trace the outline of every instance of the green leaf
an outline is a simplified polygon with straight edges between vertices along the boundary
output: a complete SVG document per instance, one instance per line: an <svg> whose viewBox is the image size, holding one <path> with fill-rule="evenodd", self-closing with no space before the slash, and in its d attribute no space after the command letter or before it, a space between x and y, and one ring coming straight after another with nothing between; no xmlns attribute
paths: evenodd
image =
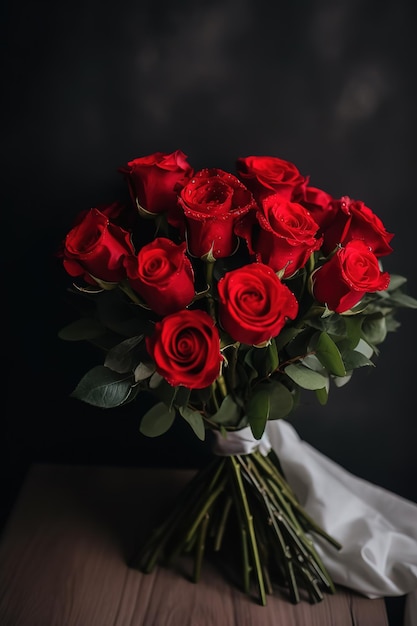
<svg viewBox="0 0 417 626"><path fill-rule="evenodd" d="M70 395L89 404L102 408L112 408L126 404L131 396L134 380L132 375L123 375L115 372L104 366L97 366L87 372Z"/></svg>
<svg viewBox="0 0 417 626"><path fill-rule="evenodd" d="M138 382L144 380L151 377L155 372L155 363L146 363L140 362L136 367L134 371L135 381Z"/></svg>
<svg viewBox="0 0 417 626"><path fill-rule="evenodd" d="M330 315L325 317L315 317L307 319L306 322L311 327L321 331L324 331L333 336L340 337L344 337L346 334L346 323L347 317L330 313Z"/></svg>
<svg viewBox="0 0 417 626"><path fill-rule="evenodd" d="M285 372L296 384L305 389L314 390L325 388L327 386L328 380L327 376L312 370L300 364L290 364L285 368Z"/></svg>
<svg viewBox="0 0 417 626"><path fill-rule="evenodd" d="M394 302L396 306L417 309L417 300L409 295L402 292L402 291L398 290L390 293L390 299Z"/></svg>
<svg viewBox="0 0 417 626"><path fill-rule="evenodd" d="M104 365L115 371L122 373L132 372L138 363L138 352L136 349L143 339L143 335L128 338L117 345L108 352L105 359Z"/></svg>
<svg viewBox="0 0 417 626"><path fill-rule="evenodd" d="M374 363L362 353L355 350L351 350L343 353L343 358L347 372L357 368L365 366L371 366L375 367Z"/></svg>
<svg viewBox="0 0 417 626"><path fill-rule="evenodd" d="M194 432L201 441L204 441L205 437L205 428L204 421L201 415L198 411L195 411L186 406L179 407L179 412L184 419L188 422Z"/></svg>
<svg viewBox="0 0 417 626"><path fill-rule="evenodd" d="M268 394L270 401L270 412L267 420L274 420L283 418L289 415L294 406L294 396L285 385L278 381L272 381L258 386L257 389L264 391Z"/></svg>
<svg viewBox="0 0 417 626"><path fill-rule="evenodd" d="M151 437L157 437L167 432L174 422L175 416L175 411L169 409L164 403L159 402L143 415L140 425L140 432L146 436Z"/></svg>
<svg viewBox="0 0 417 626"><path fill-rule="evenodd" d="M278 351L285 347L288 343L292 341L295 337L303 331L303 329L289 326L283 328L279 334L275 339L276 346Z"/></svg>
<svg viewBox="0 0 417 626"><path fill-rule="evenodd" d="M314 349L317 357L324 367L332 374L339 376L345 376L346 371L341 354L336 344L326 332L321 332Z"/></svg>
<svg viewBox="0 0 417 626"><path fill-rule="evenodd" d="M322 406L326 405L327 403L328 397L328 393L327 388L323 388L319 389L316 389L315 392L317 399Z"/></svg>
<svg viewBox="0 0 417 626"><path fill-rule="evenodd" d="M345 318L346 329L347 337L346 345L352 350L358 343L361 337L362 327L362 318L359 316L350 316Z"/></svg>
<svg viewBox="0 0 417 626"><path fill-rule="evenodd" d="M67 341L73 341L90 340L98 337L102 335L106 332L106 328L97 320L93 318L82 318L75 321L66 326L59 331L58 336L60 338Z"/></svg>
<svg viewBox="0 0 417 626"><path fill-rule="evenodd" d="M183 386L178 386L174 388L175 390L174 396L172 400L172 404L178 407L182 407L186 406L189 402L191 391L190 389Z"/></svg>
<svg viewBox="0 0 417 626"><path fill-rule="evenodd" d="M385 317L381 316L372 317L368 316L364 321L362 328L362 332L365 339L369 344L373 345L377 345L385 340L387 333L386 321Z"/></svg>
<svg viewBox="0 0 417 626"><path fill-rule="evenodd" d="M126 299L125 295L120 289L102 292L97 299L97 311L100 320L104 326L125 337L135 336L143 334L148 334L152 329L149 319L149 312L134 304Z"/></svg>
<svg viewBox="0 0 417 626"><path fill-rule="evenodd" d="M254 393L248 401L247 410L247 416L253 435L256 439L261 439L265 429L266 423L269 417L270 411L270 399L269 394L265 391L261 390Z"/></svg>
<svg viewBox="0 0 417 626"><path fill-rule="evenodd" d="M399 288L401 286L407 282L407 278L403 276L394 274L390 274L390 281L389 285L387 289L389 292Z"/></svg>
<svg viewBox="0 0 417 626"><path fill-rule="evenodd" d="M245 355L244 359L245 369L248 379L248 384L254 380L258 377L258 372L255 366L254 367L253 359L256 353L254 351L258 349L252 347Z"/></svg>
<svg viewBox="0 0 417 626"><path fill-rule="evenodd" d="M241 412L239 407L230 395L227 395L224 399L219 409L210 419L217 424L221 424L231 426L235 426L240 416Z"/></svg>
<svg viewBox="0 0 417 626"><path fill-rule="evenodd" d="M252 347L246 356L245 361L246 363L250 364L256 374L255 378L263 378L270 375L277 367L279 362L277 349L274 338L268 345L260 347Z"/></svg>
<svg viewBox="0 0 417 626"><path fill-rule="evenodd" d="M277 368L279 364L279 360L277 348L276 344L273 338L268 346L267 345L266 360L267 366L266 366L268 373L274 372Z"/></svg>

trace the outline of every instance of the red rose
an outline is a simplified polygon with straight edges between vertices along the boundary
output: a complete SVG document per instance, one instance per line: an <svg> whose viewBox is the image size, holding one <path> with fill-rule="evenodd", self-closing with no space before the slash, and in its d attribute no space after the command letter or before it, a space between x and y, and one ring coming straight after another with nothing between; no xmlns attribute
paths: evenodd
<svg viewBox="0 0 417 626"><path fill-rule="evenodd" d="M189 252L194 256L202 258L211 253L214 258L221 258L231 255L237 246L238 240L234 232L234 226L237 219L256 206L253 196L245 186L233 175L217 168L207 169L198 172L180 192L179 202L184 212L186 223L187 239Z"/></svg>
<svg viewBox="0 0 417 626"><path fill-rule="evenodd" d="M73 277L83 276L86 281L91 284L101 281L117 283L123 280L126 276L124 265L125 258L134 252L130 239L130 233L111 222L107 216L96 208L81 213L76 224L69 232L64 240L62 253L64 269ZM113 204L108 208L111 214Z"/></svg>
<svg viewBox="0 0 417 626"><path fill-rule="evenodd" d="M331 310L337 313L343 313L356 305L366 293L370 293L386 289L390 281L389 273L381 271L377 257L362 240L352 240L344 247L338 249L334 255L312 274L312 293L316 300L325 305Z"/></svg>
<svg viewBox="0 0 417 626"><path fill-rule="evenodd" d="M337 210L334 204L334 199L330 194L323 190L312 186L308 186L304 189L303 196L299 201L310 213L315 222L319 225L321 229L325 228L333 218L334 214Z"/></svg>
<svg viewBox="0 0 417 626"><path fill-rule="evenodd" d="M131 257L126 260L127 273L134 290L138 292L152 310L162 316L184 309L192 300L195 294L193 269L190 261L186 254L186 243L178 245L166 238L160 237L142 247L137 256Z"/></svg>
<svg viewBox="0 0 417 626"><path fill-rule="evenodd" d="M154 335L146 338L147 350L155 362L158 373L164 377L171 386L183 386L190 389L201 389L207 387L213 383L219 375L223 358L220 352L220 340L218 332L211 317L205 311L185 309L165 317L155 325Z"/></svg>
<svg viewBox="0 0 417 626"><path fill-rule="evenodd" d="M219 305L219 317L221 325L230 336L236 341L251 345L258 345L267 342L273 337L277 336L285 324L288 318L294 319L298 312L298 303L294 295L286 285L284 285L272 269L261 263L253 263L228 272L218 281Z"/></svg>
<svg viewBox="0 0 417 626"><path fill-rule="evenodd" d="M361 201L352 200L346 196L334 201L335 211L331 220L324 231L324 239L323 250L325 254L329 254L335 249L337 245L344 245L349 241L355 239L361 239L370 247L374 254L378 257L386 255L392 252L392 248L389 244L394 234L387 232L380 218L369 208Z"/></svg>
<svg viewBox="0 0 417 626"><path fill-rule="evenodd" d="M282 278L286 278L291 276L306 263L312 252L319 249L322 243L322 238L318 236L318 225L302 205L287 200L279 194L273 194L265 198L262 202L262 206L256 213L257 220L253 225L249 224L251 216L236 226L237 233L246 238L250 253L256 255L256 259L271 267L276 272L283 272Z"/></svg>
<svg viewBox="0 0 417 626"><path fill-rule="evenodd" d="M119 169L126 177L133 202L137 205L142 214L152 214L167 213L167 218L175 227L182 218L177 203L178 191L189 179L193 174L193 168L187 163L187 156L180 149L172 153L157 152L147 156L140 157L128 162L126 166Z"/></svg>
<svg viewBox="0 0 417 626"><path fill-rule="evenodd" d="M268 195L275 193L279 193L289 200L297 200L302 192L304 185L307 184L308 179L302 175L294 164L280 158L269 156L251 156L247 157L242 157L237 159L237 168L238 176L252 192L258 202Z"/></svg>

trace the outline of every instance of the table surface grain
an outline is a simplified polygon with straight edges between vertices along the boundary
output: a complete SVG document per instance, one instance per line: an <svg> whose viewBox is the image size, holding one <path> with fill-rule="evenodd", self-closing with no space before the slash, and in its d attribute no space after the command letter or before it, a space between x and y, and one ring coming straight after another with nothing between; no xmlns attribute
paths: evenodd
<svg viewBox="0 0 417 626"><path fill-rule="evenodd" d="M145 574L129 567L127 563L138 544L160 518L163 509L194 473L190 470L145 469L113 467L46 465L32 465L0 539L0 626L275 626L388 626L384 599L371 600L342 588L334 595L326 595L323 601L313 605L303 601L295 606L279 593L267 597L267 606L263 606L240 591L209 559L204 561L201 580L196 584L189 580L190 562L184 556L174 568L157 567L151 574Z"/></svg>

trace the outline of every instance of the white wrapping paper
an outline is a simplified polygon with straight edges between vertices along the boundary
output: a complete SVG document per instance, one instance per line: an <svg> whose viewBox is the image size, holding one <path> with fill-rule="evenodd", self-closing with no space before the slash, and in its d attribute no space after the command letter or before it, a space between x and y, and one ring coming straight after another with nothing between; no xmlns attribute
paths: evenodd
<svg viewBox="0 0 417 626"><path fill-rule="evenodd" d="M273 448L281 462L286 478L306 511L324 530L342 544L342 550L338 551L320 537L313 537L317 549L334 582L347 587L371 598L406 595L404 626L417 626L417 504L351 474L300 438L292 426L284 420L269 421L263 438L259 441L254 439L249 428L229 434L226 439L220 436L216 437L214 452L223 455L252 453L257 447L265 456Z"/></svg>

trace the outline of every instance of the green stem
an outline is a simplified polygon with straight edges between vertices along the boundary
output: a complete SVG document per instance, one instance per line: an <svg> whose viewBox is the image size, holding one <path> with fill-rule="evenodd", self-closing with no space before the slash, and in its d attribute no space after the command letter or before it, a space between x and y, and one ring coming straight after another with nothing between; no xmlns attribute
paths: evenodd
<svg viewBox="0 0 417 626"><path fill-rule="evenodd" d="M249 540L255 567L256 576L262 605L266 606L266 597L262 569L260 561L256 537L254 531L253 518L249 507L245 490L242 480L241 471L241 466L234 456L230 456L231 464L240 496L244 514L245 524L249 533Z"/></svg>
<svg viewBox="0 0 417 626"><path fill-rule="evenodd" d="M281 546L282 552L284 556L283 562L283 566L286 572L289 586L291 601L297 604L300 600L299 593L291 562L291 553L288 549L276 517L274 509L265 484L259 474L255 478L256 470L254 466L251 467L249 459L251 455L249 455L247 464L240 456L239 459L243 467L247 473L248 478L255 487L260 497L262 498L263 504L268 515L268 523L272 528ZM281 520L282 514L279 519Z"/></svg>
<svg viewBox="0 0 417 626"><path fill-rule="evenodd" d="M198 538L194 563L193 580L196 584L199 581L201 573L202 562L205 550L205 543L210 516L207 512L201 524L199 533Z"/></svg>
<svg viewBox="0 0 417 626"><path fill-rule="evenodd" d="M271 477L276 480L282 490L283 493L293 507L297 510L314 532L324 538L336 548L340 550L342 547L340 543L324 531L308 514L299 503L288 484L271 462L268 461L268 457L263 457L260 452L255 452L256 460Z"/></svg>
<svg viewBox="0 0 417 626"><path fill-rule="evenodd" d="M228 496L223 509L218 528L216 535L215 534L214 548L215 552L220 550L224 534L228 517L233 503L233 499L229 496Z"/></svg>

